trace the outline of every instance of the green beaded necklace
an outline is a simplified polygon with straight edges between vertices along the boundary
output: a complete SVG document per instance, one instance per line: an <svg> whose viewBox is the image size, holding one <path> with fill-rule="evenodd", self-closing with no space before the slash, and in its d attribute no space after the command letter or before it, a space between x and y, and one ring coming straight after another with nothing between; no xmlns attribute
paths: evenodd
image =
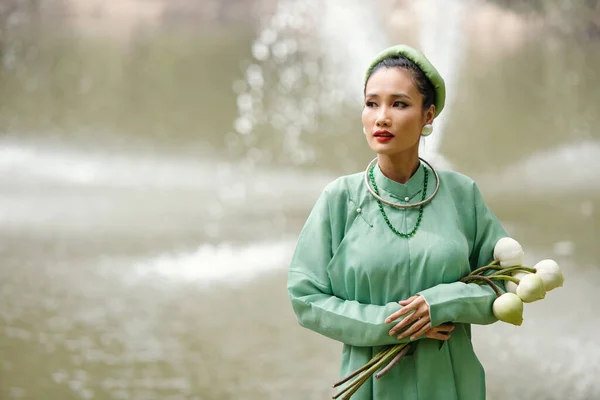
<svg viewBox="0 0 600 400"><path fill-rule="evenodd" d="M390 229L398 236L405 238L409 238L415 235L420 225L422 219L424 206L426 204L421 204L419 207L419 213L416 224L414 228L411 232L407 233L403 233L394 228L389 219L383 207L382 202L378 199L376 199L381 213L385 221ZM423 192L421 201L425 200L427 192L428 178L428 172L427 168L423 167L424 171L424 177ZM375 193L379 196L379 191L375 181L374 174L373 175L374 165L369 171L369 177Z"/></svg>

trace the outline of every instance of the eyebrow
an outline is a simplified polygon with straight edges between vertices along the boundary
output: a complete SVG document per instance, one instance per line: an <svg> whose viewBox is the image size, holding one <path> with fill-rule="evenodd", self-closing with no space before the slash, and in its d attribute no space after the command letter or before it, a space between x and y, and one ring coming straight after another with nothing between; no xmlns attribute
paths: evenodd
<svg viewBox="0 0 600 400"><path fill-rule="evenodd" d="M405 98L410 100L412 98L406 94L402 93L394 93L396 94L392 94L391 97L398 98ZM366 97L381 97L377 94L373 93L370 93L365 96Z"/></svg>

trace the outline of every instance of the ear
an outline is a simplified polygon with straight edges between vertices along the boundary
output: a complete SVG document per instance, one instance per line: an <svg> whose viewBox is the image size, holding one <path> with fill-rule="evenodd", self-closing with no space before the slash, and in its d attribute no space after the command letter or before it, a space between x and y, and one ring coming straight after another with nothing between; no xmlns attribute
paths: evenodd
<svg viewBox="0 0 600 400"><path fill-rule="evenodd" d="M432 124L435 116L435 105L431 105L424 113L424 124Z"/></svg>

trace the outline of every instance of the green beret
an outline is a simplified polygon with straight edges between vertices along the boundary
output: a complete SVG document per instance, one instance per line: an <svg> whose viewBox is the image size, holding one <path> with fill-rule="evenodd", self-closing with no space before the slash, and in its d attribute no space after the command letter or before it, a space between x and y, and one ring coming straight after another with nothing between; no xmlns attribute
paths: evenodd
<svg viewBox="0 0 600 400"><path fill-rule="evenodd" d="M445 82L437 70L425 56L425 55L410 46L404 45L397 45L386 49L379 53L372 61L366 71L364 82L365 87L372 70L377 64L386 59L397 56L402 56L412 61L418 66L433 85L435 92L435 117L437 117L444 107L446 93Z"/></svg>

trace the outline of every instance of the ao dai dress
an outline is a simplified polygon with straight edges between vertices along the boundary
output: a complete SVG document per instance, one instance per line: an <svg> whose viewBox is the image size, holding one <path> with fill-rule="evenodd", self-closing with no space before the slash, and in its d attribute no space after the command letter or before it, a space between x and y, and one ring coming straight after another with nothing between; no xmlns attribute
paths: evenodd
<svg viewBox="0 0 600 400"><path fill-rule="evenodd" d="M496 295L488 285L466 284L457 281L471 271L490 262L496 242L507 234L486 205L474 181L456 172L439 171L440 187L432 201L425 205L421 224L415 235L409 239L398 237L387 225L373 196L369 193L364 181L364 173L341 177L328 185L320 195L302 230L289 268L288 291L293 309L301 325L344 344L340 376L344 376L365 364L386 345L408 342L408 338L401 341L387 332L401 319L386 325L385 318L402 307L397 302L420 293L430 306L431 327L452 321L456 326L450 339L444 342L423 337L418 338L414 352L406 356L379 380L369 379L352 398L358 400L479 400L485 398L484 369L473 351L470 324L489 324L496 321L491 308ZM381 197L397 203L414 203L421 200L426 165L422 163L416 172L404 185L389 179L375 166L374 177ZM383 205L393 226L400 232L411 232L418 218L418 208L398 209ZM430 195L436 186L433 172L429 169L429 182L426 195Z"/></svg>

